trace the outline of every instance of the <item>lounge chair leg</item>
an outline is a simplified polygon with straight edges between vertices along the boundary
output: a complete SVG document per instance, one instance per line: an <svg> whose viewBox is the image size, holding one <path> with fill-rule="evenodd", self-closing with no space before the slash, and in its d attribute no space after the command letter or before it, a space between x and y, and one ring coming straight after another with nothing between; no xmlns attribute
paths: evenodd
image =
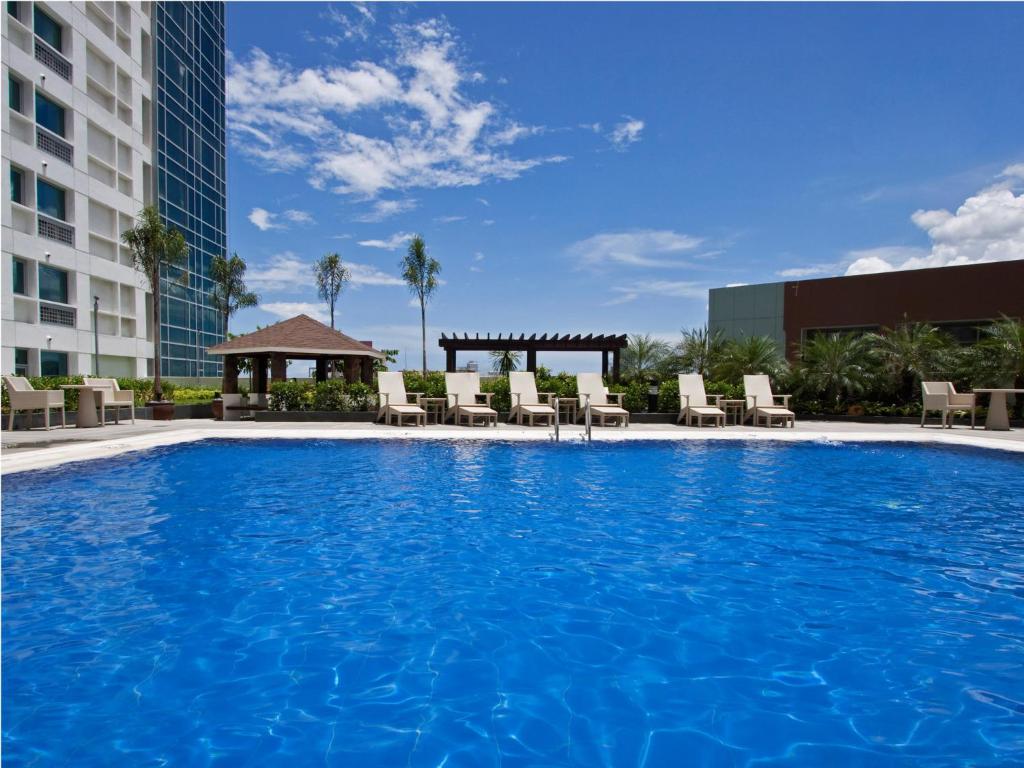
<svg viewBox="0 0 1024 768"><path fill-rule="evenodd" d="M50 429L50 409L48 405L44 410L44 425L46 430L49 431Z"/></svg>
<svg viewBox="0 0 1024 768"><path fill-rule="evenodd" d="M9 423L8 430L13 432L14 428L15 412L13 408L12 408L9 415Z"/></svg>

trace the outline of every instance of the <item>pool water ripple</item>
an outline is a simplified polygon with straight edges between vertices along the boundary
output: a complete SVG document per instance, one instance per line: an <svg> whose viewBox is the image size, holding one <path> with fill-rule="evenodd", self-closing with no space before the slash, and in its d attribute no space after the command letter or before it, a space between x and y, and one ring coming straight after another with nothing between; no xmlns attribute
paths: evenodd
<svg viewBox="0 0 1024 768"><path fill-rule="evenodd" d="M182 765L1009 766L1024 763L1024 461L1011 454L919 446L749 443L548 445L350 441L210 441L5 478L3 501L3 748L10 765Z"/></svg>

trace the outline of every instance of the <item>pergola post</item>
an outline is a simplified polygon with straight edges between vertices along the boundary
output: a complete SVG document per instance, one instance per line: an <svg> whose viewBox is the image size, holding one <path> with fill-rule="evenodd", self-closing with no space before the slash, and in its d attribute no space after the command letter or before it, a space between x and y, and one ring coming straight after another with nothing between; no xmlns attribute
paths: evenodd
<svg viewBox="0 0 1024 768"><path fill-rule="evenodd" d="M315 380L319 383L327 380L327 359L319 356L315 361L316 370L315 373Z"/></svg>
<svg viewBox="0 0 1024 768"><path fill-rule="evenodd" d="M527 371L535 373L537 369L536 356L536 350L528 350L526 354L526 367Z"/></svg>
<svg viewBox="0 0 1024 768"><path fill-rule="evenodd" d="M224 357L222 391L223 394L237 394L238 390L238 375L239 373L238 356L234 355L227 355Z"/></svg>
<svg viewBox="0 0 1024 768"><path fill-rule="evenodd" d="M602 364L601 368L602 378L607 377L609 368L609 364L608 351L604 349L601 354L602 356Z"/></svg>
<svg viewBox="0 0 1024 768"><path fill-rule="evenodd" d="M613 365L612 378L613 382L618 383L620 379L620 350L613 350Z"/></svg>
<svg viewBox="0 0 1024 768"><path fill-rule="evenodd" d="M446 349L446 372L454 372L457 370L456 365L456 351L453 349Z"/></svg>
<svg viewBox="0 0 1024 768"><path fill-rule="evenodd" d="M282 382L287 380L287 360L284 353L273 353L271 357L271 383Z"/></svg>

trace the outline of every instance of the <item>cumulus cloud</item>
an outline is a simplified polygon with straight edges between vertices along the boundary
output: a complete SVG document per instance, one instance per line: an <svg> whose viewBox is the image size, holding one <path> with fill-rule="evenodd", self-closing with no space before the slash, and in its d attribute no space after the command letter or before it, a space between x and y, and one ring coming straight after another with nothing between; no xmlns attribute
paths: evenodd
<svg viewBox="0 0 1024 768"><path fill-rule="evenodd" d="M852 261L845 272L850 275L889 271L970 264L985 262L1024 259L1024 192L1019 191L1024 177L1024 163L1007 166L994 184L970 196L953 212L943 209L914 211L910 220L926 233L931 242L930 248L887 247L851 252Z"/></svg>
<svg viewBox="0 0 1024 768"><path fill-rule="evenodd" d="M307 315L323 323L328 322L329 316L323 305L306 302L266 302L260 304L259 308L283 319L288 319L301 314Z"/></svg>
<svg viewBox="0 0 1024 768"><path fill-rule="evenodd" d="M413 238L413 233L398 232L385 239L370 239L357 242L361 246L388 250L396 250Z"/></svg>
<svg viewBox="0 0 1024 768"><path fill-rule="evenodd" d="M691 252L702 244L703 239L669 230L648 230L598 234L572 244L568 249L568 253L576 258L580 267L597 268L619 265L642 267L679 267L692 265L675 257L681 254Z"/></svg>
<svg viewBox="0 0 1024 768"><path fill-rule="evenodd" d="M647 281L636 281L613 287L612 291L617 295L605 303L606 307L631 302L643 296L653 296L690 299L707 300L708 287L695 282L683 281L649 280Z"/></svg>
<svg viewBox="0 0 1024 768"><path fill-rule="evenodd" d="M564 156L512 156L506 147L535 131L504 118L496 105L470 97L466 88L481 79L464 64L458 39L446 22L435 19L391 28L393 57L381 63L361 60L344 65L300 69L261 50L253 49L244 56L228 56L226 84L230 134L237 151L265 163L269 170L303 169L314 187L370 198L388 190L472 186L488 181L513 179L540 165L564 161ZM267 160L280 151L281 161Z"/></svg>
<svg viewBox="0 0 1024 768"><path fill-rule="evenodd" d="M626 116L625 120L615 125L608 135L608 137L614 148L620 151L624 150L630 145L640 140L641 134L645 126L645 121Z"/></svg>
<svg viewBox="0 0 1024 768"><path fill-rule="evenodd" d="M311 214L305 211L290 209L280 214L271 212L265 209L256 207L249 213L248 220L261 231L267 231L271 229L287 229L287 223L302 224L311 224L315 223Z"/></svg>
<svg viewBox="0 0 1024 768"><path fill-rule="evenodd" d="M366 285L385 286L406 286L404 280L398 276L387 273L371 265L356 263L347 263L350 272L351 286L358 288Z"/></svg>
<svg viewBox="0 0 1024 768"><path fill-rule="evenodd" d="M452 223L458 222L466 220L467 217L462 215L450 215L446 216L437 217L436 221L443 224Z"/></svg>
<svg viewBox="0 0 1024 768"><path fill-rule="evenodd" d="M312 260L302 259L290 250L274 255L266 263L250 266L246 276L246 281L263 292L289 293L294 294L315 290L314 266ZM350 285L354 288L360 288L364 286L404 286L404 282L400 277L383 271L372 265L343 260L350 273ZM260 307L267 307L261 303Z"/></svg>
<svg viewBox="0 0 1024 768"><path fill-rule="evenodd" d="M781 270L776 273L779 277L800 279L801 278L819 276L835 271L835 265L816 264L805 267L790 268Z"/></svg>
<svg viewBox="0 0 1024 768"><path fill-rule="evenodd" d="M364 223L378 223L393 216L413 210L417 207L417 201L413 199L402 199L400 200L379 200L374 203L369 210L355 217L355 220Z"/></svg>

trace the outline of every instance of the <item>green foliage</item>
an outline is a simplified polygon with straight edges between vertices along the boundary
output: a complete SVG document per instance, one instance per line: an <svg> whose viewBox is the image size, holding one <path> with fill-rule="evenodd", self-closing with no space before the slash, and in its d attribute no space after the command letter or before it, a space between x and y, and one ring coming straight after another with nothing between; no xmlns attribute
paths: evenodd
<svg viewBox="0 0 1024 768"><path fill-rule="evenodd" d="M649 384L645 381L641 379L637 379L626 385L623 400L623 407L627 410L634 413L645 412L648 410L649 395L648 396Z"/></svg>
<svg viewBox="0 0 1024 768"><path fill-rule="evenodd" d="M711 368L713 378L736 384L741 384L743 375L766 374L773 377L785 369L786 365L775 341L769 336L751 336L726 342L718 359Z"/></svg>
<svg viewBox="0 0 1024 768"><path fill-rule="evenodd" d="M1003 386L1010 385L1016 388L1024 388L1024 323L1004 316L998 321L983 329L983 337L977 348L978 358L974 365L980 377L990 384Z"/></svg>
<svg viewBox="0 0 1024 768"><path fill-rule="evenodd" d="M872 380L873 352L870 339L866 336L849 333L818 334L805 342L800 354L799 387L802 391L811 391L823 394L837 405L865 391Z"/></svg>
<svg viewBox="0 0 1024 768"><path fill-rule="evenodd" d="M481 391L493 393L491 403L491 407L500 412L508 412L511 408L511 400L509 380L507 376L497 376L497 377L481 380Z"/></svg>
<svg viewBox="0 0 1024 768"><path fill-rule="evenodd" d="M347 400L345 394L346 386L343 380L337 379L317 383L313 391L311 409L318 411L338 411L347 410Z"/></svg>
<svg viewBox="0 0 1024 768"><path fill-rule="evenodd" d="M659 386L657 410L661 413L677 413L680 409L680 397L677 377L671 377L662 381Z"/></svg>
<svg viewBox="0 0 1024 768"><path fill-rule="evenodd" d="M423 237L417 234L410 241L406 255L400 265L402 276L410 290L418 299L421 311L422 361L422 374L427 376L426 328L425 311L426 305L436 291L440 283L438 276L441 271L441 264L429 255Z"/></svg>
<svg viewBox="0 0 1024 768"><path fill-rule="evenodd" d="M276 411L295 411L310 410L313 400L314 388L312 383L304 381L278 381L270 384L269 395L268 409Z"/></svg>
<svg viewBox="0 0 1024 768"><path fill-rule="evenodd" d="M553 393L561 399L578 398L577 380L575 375L562 372L552 376L548 369L542 366L537 371L535 376L538 392L546 392Z"/></svg>
<svg viewBox="0 0 1024 768"><path fill-rule="evenodd" d="M335 308L338 297L351 278L350 270L345 266L339 254L335 253L328 253L314 264L314 275L319 297L328 304L330 315L330 326L333 330L335 323Z"/></svg>
<svg viewBox="0 0 1024 768"><path fill-rule="evenodd" d="M239 309L254 307L259 303L259 296L248 290L244 278L247 267L246 262L234 252L230 258L218 254L211 259L209 276L213 283L213 288L210 295L213 305L225 320L225 332L231 316Z"/></svg>
<svg viewBox="0 0 1024 768"><path fill-rule="evenodd" d="M404 371L404 378L405 388L408 393L419 392L428 397L444 397L446 393L446 386L443 372L429 372L425 377L420 371Z"/></svg>
<svg viewBox="0 0 1024 768"><path fill-rule="evenodd" d="M920 381L938 379L941 373L947 372L956 346L952 339L937 328L923 323L906 323L895 329L886 329L880 334L868 334L867 339L880 363L879 374L887 379L891 388L899 398L909 401L916 398L920 391Z"/></svg>
<svg viewBox="0 0 1024 768"><path fill-rule="evenodd" d="M518 370L521 358L521 353L510 350L496 350L489 353L491 360L491 372L497 374L506 376L511 372Z"/></svg>
<svg viewBox="0 0 1024 768"><path fill-rule="evenodd" d="M722 333L718 329L712 333L706 325L700 328L684 330L682 340L676 348L676 352L682 372L700 373L706 375L718 364L726 348L726 342Z"/></svg>
<svg viewBox="0 0 1024 768"><path fill-rule="evenodd" d="M671 352L671 348L667 343L648 334L643 335L635 334L629 337L627 346L622 355L622 375L628 379L645 379L654 376L657 369Z"/></svg>
<svg viewBox="0 0 1024 768"><path fill-rule="evenodd" d="M153 381L149 379L123 378L116 378L120 389L134 391L134 402L136 407L141 407L153 397ZM80 375L60 376L28 377L30 383L35 390L59 390L63 384L84 384L84 377ZM78 406L79 390L65 390L65 408L70 411L76 411ZM163 382L164 396L171 399L180 391L173 383ZM0 399L4 413L9 411L9 399L6 386L4 386Z"/></svg>
<svg viewBox="0 0 1024 768"><path fill-rule="evenodd" d="M168 384L164 383L164 394L171 399L177 404L181 405L186 404L203 404L212 402L215 394L215 390L208 388L174 387L171 385L170 395L168 392ZM139 399L138 391L136 391L136 400Z"/></svg>
<svg viewBox="0 0 1024 768"><path fill-rule="evenodd" d="M275 382L270 385L268 409L276 411L363 411L372 409L376 403L375 390L362 382L347 383L339 379L315 383L308 381L295 381Z"/></svg>
<svg viewBox="0 0 1024 768"><path fill-rule="evenodd" d="M368 385L362 382L354 382L345 386L349 409L361 411L370 410L376 406L376 391Z"/></svg>

